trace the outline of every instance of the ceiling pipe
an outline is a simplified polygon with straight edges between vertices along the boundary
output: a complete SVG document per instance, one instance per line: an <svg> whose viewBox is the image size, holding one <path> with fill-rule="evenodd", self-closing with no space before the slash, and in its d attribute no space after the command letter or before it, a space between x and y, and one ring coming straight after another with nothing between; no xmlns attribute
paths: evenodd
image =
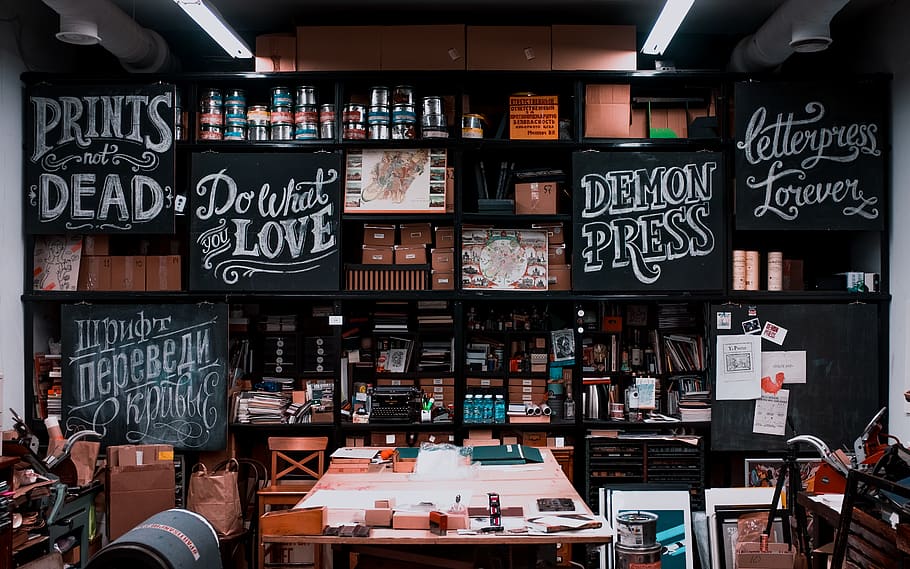
<svg viewBox="0 0 910 569"><path fill-rule="evenodd" d="M132 73L156 73L173 71L177 65L164 39L155 32L143 27L109 0L42 0L60 15L60 32L56 37L64 42L82 45L99 44L118 58L123 68Z"/></svg>
<svg viewBox="0 0 910 569"><path fill-rule="evenodd" d="M829 26L832 19L850 0L786 0L755 33L741 40L732 53L729 66L733 72L753 72L769 69L782 63L795 52L815 52L825 50L832 42Z"/></svg>

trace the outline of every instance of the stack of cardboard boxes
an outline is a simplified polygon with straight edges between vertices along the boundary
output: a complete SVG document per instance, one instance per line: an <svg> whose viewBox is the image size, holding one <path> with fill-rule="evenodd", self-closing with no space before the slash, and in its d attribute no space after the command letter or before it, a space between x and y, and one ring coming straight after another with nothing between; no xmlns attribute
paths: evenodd
<svg viewBox="0 0 910 569"><path fill-rule="evenodd" d="M181 290L181 257L177 255L110 255L109 239L108 235L86 235L83 239L82 257L80 267L78 289L88 291L166 291Z"/></svg>
<svg viewBox="0 0 910 569"><path fill-rule="evenodd" d="M454 227L433 227L430 222L394 225L365 225L362 249L362 264L367 265L427 265L427 248L430 247L431 283L432 289L454 289ZM375 270L383 270L380 266Z"/></svg>
<svg viewBox="0 0 910 569"><path fill-rule="evenodd" d="M173 447L169 445L156 444L154 445L133 445L113 446L107 447L107 467L105 486L107 494L107 523L108 537L112 541L155 514L175 507L176 486Z"/></svg>

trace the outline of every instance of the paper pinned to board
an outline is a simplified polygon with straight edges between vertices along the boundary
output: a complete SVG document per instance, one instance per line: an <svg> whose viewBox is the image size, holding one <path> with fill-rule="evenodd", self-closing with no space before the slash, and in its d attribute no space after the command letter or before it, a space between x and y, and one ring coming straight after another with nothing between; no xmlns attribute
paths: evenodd
<svg viewBox="0 0 910 569"><path fill-rule="evenodd" d="M800 350L798 351L775 351L771 352L765 351L762 352L761 368L761 377L774 377L779 373L783 373L783 384L805 384L807 380L806 365L806 350Z"/></svg>
<svg viewBox="0 0 910 569"><path fill-rule="evenodd" d="M753 432L763 434L776 435L781 436L785 435L786 422L789 399L789 390L782 389L775 394L764 393L755 403L755 407L753 425Z"/></svg>
<svg viewBox="0 0 910 569"><path fill-rule="evenodd" d="M761 363L761 337L757 335L744 334L740 335L721 335L717 336L716 399L721 400L743 400L758 399L761 395L760 379Z"/></svg>

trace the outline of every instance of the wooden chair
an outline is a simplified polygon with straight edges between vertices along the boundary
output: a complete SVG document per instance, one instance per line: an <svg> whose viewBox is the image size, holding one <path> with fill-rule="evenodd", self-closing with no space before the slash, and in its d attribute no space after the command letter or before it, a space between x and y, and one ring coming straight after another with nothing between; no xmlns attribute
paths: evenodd
<svg viewBox="0 0 910 569"><path fill-rule="evenodd" d="M867 473L851 470L849 474L835 544L831 567L837 569L867 569L871 568L892 569L910 567L910 547L905 536L910 535L906 522L898 524L897 531L882 519L882 510L895 511L894 505L885 504L882 497L873 495L886 491L902 500L910 499L910 488Z"/></svg>
<svg viewBox="0 0 910 569"><path fill-rule="evenodd" d="M271 455L271 463L269 484L258 492L259 507L258 512L260 517L271 509L293 507L308 493L325 472L325 453L328 443L328 437L269 437L268 444ZM268 552L260 537L259 542L258 569L265 569ZM314 567L319 569L321 559L319 547L314 547Z"/></svg>

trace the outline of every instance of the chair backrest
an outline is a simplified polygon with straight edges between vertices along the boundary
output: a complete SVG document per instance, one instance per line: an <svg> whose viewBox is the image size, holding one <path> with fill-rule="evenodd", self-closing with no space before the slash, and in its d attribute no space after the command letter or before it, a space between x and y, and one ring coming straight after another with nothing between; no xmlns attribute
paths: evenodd
<svg viewBox="0 0 910 569"><path fill-rule="evenodd" d="M302 478L307 478L314 480L321 478L325 470L325 453L328 443L328 437L269 437L268 442L271 455L270 485L280 484L282 480L288 482Z"/></svg>
<svg viewBox="0 0 910 569"><path fill-rule="evenodd" d="M266 466L258 460L246 458L237 458L238 466L238 489L241 502L243 518L245 525L250 525L257 517L257 492L268 483L268 474ZM225 468L228 461L222 461L213 470L219 470Z"/></svg>

